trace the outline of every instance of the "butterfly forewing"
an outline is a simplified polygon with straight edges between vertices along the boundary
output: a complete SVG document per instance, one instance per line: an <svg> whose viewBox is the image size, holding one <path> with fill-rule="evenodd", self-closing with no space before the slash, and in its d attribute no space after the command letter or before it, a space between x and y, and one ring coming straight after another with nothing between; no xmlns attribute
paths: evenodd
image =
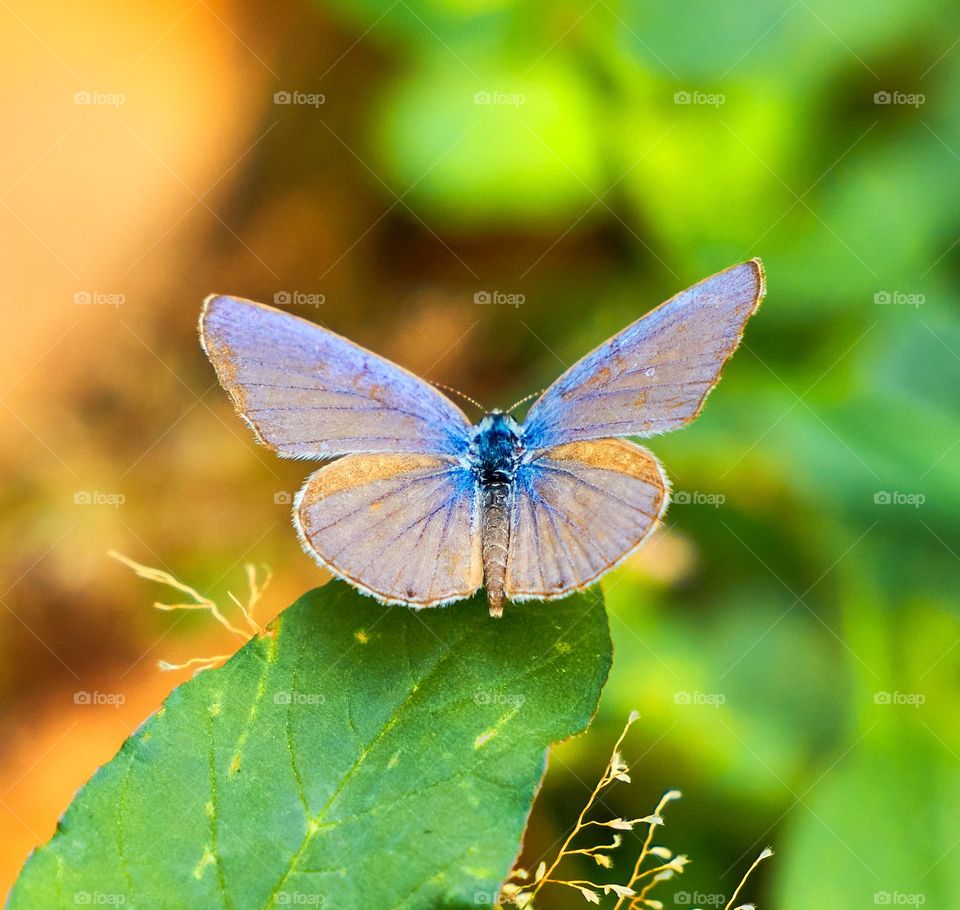
<svg viewBox="0 0 960 910"><path fill-rule="evenodd" d="M718 381L723 366L739 344L746 321L754 313L764 294L764 278L759 260L752 260L724 271L675 296L594 350L563 374L532 406L523 425L527 445L534 448L612 436L643 436L664 432L688 423L697 416L708 393Z"/></svg>
<svg viewBox="0 0 960 910"><path fill-rule="evenodd" d="M395 452L400 453L460 454L466 449L469 423L461 410L432 386L398 366L307 320L249 301L227 296L213 296L206 300L200 322L201 340L219 379L260 440L283 457L317 459L351 453Z"/></svg>
<svg viewBox="0 0 960 910"><path fill-rule="evenodd" d="M483 584L479 536L476 532L476 495L473 474L453 459L438 456L380 454L347 456L313 473L301 491L294 508L295 522L305 550L322 564L365 591L387 601L419 606L432 606L472 595Z"/></svg>
<svg viewBox="0 0 960 910"><path fill-rule="evenodd" d="M667 505L668 483L660 464L652 454L638 445L617 438L566 444L536 452L518 469L505 586L506 595L513 600L554 598L585 587L629 554L654 530Z"/></svg>

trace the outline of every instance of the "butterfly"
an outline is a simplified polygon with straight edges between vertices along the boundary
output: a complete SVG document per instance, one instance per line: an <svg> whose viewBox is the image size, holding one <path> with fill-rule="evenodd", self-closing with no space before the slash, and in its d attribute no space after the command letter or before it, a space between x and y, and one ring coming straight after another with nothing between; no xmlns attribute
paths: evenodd
<svg viewBox="0 0 960 910"><path fill-rule="evenodd" d="M507 412L493 410L474 425L453 401L414 374L316 324L262 304L217 294L206 299L200 321L201 342L221 384L260 442L284 458L333 461L311 474L294 500L293 521L304 550L323 567L380 601L417 607L439 606L470 596L485 585L491 616L501 616L504 600L554 599L587 587L639 547L657 527L669 503L669 481L653 453L624 437L646 437L676 429L695 420L763 297L765 285L761 262L755 259L724 270L671 298L582 358L540 395L520 424Z"/></svg>

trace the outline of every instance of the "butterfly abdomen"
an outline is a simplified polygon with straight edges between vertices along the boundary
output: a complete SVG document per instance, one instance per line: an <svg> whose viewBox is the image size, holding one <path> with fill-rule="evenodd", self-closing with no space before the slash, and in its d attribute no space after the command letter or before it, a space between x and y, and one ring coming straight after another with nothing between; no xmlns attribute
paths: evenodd
<svg viewBox="0 0 960 910"><path fill-rule="evenodd" d="M487 592L491 616L501 616L504 594L504 583L510 534L510 515L512 504L513 483L505 481L496 481L481 486L481 539L484 582Z"/></svg>

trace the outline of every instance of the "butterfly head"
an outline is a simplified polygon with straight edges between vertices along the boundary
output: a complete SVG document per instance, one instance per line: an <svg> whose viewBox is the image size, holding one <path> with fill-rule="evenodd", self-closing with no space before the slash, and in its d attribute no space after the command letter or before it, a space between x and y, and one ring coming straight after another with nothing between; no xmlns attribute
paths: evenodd
<svg viewBox="0 0 960 910"><path fill-rule="evenodd" d="M474 468L482 483L511 480L523 450L523 435L522 428L510 415L500 411L493 411L485 416L473 429L470 447L470 454Z"/></svg>

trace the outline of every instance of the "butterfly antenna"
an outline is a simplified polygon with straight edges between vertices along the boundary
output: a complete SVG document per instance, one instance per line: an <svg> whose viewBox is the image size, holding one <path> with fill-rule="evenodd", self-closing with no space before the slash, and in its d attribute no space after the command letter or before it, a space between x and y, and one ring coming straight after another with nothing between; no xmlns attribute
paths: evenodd
<svg viewBox="0 0 960 910"><path fill-rule="evenodd" d="M522 398L506 409L505 413L510 413L519 406L540 395L546 390L542 389L532 393Z"/></svg>
<svg viewBox="0 0 960 910"><path fill-rule="evenodd" d="M487 413L489 410L474 399L454 388L438 381L428 380L430 384L458 396L462 399L476 407L483 413Z"/></svg>

